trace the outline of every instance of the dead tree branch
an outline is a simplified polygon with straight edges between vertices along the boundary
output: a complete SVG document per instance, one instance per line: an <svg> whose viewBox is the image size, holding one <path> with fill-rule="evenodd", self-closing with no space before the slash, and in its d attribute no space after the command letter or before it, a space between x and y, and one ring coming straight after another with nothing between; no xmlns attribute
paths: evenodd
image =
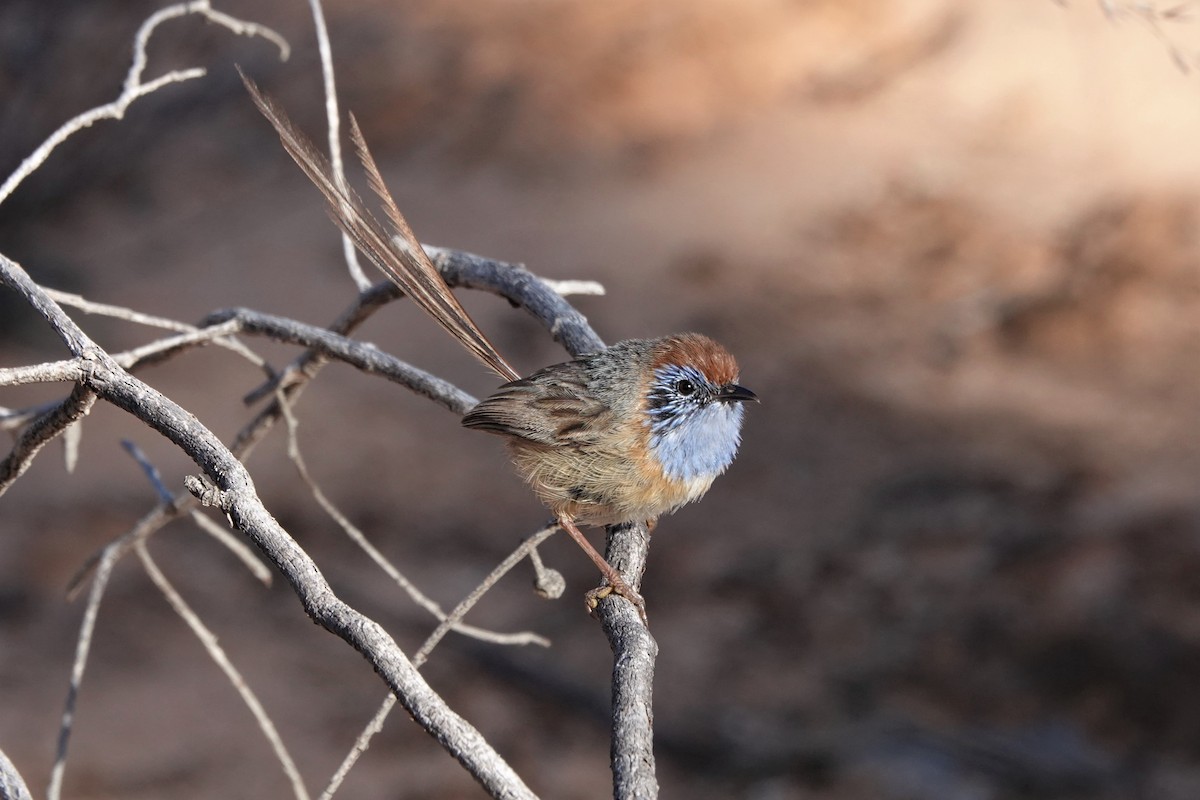
<svg viewBox="0 0 1200 800"><path fill-rule="evenodd" d="M192 478L188 488L224 511L233 526L242 531L285 576L311 618L362 653L391 688L410 715L444 746L495 798L531 798L535 796L479 732L447 706L382 627L338 598L316 565L264 507L244 466L221 442L190 413L148 385L132 376L86 336L54 301L50 299L19 265L0 255L0 281L19 293L45 318L71 352L86 366L80 383L106 401L132 414L175 444L193 460L205 474L208 484Z"/></svg>
<svg viewBox="0 0 1200 800"><path fill-rule="evenodd" d="M0 254L0 282L20 294L58 334L72 358L52 363L0 370L0 386L24 383L69 382L75 386L61 402L19 412L1 410L4 429L20 429L14 448L0 464L0 496L24 473L46 443L63 434L73 434L98 399L125 410L174 443L197 464L204 476L185 481L191 495L173 495L160 484L163 503L128 533L104 548L80 637L48 796L59 797L72 720L100 600L113 566L131 548L136 549L146 570L177 607L186 607L151 561L144 540L172 519L195 513L197 504L215 505L286 578L310 617L363 654L407 711L495 798L525 798L535 796L480 734L446 705L416 670L447 630L462 627L461 619L489 582L447 615L412 662L378 624L337 598L313 561L265 509L241 460L278 421L287 419L287 407L326 361L335 358L392 380L460 415L474 405L476 399L451 384L348 336L377 309L400 296L391 283L368 287L352 248L347 245L347 266L361 294L327 330L241 308L214 313L199 328L53 292L37 285L19 265ZM129 373L132 369L211 343L227 347L265 370L270 377L249 399L275 394L275 399L246 426L229 448L184 408ZM652 745L651 687L657 646L628 605L604 600L596 610L614 653L613 746L614 795L619 798L657 796ZM605 346L581 314L562 298L567 291L596 292L596 284L552 284L517 266L453 250L426 248L451 285L493 292L533 315L572 356L597 351ZM288 45L276 32L214 10L207 0L191 0L163 8L144 21L134 41L133 61L118 99L70 119L35 150L0 187L0 204L70 136L102 119L121 119L130 104L166 85L203 76L203 68L178 70L144 81L147 45L158 24L193 13L241 35L260 36L278 45L282 59L288 58ZM175 334L124 353L110 354L93 342L59 304L169 329ZM645 563L649 535L641 524L609 528L607 558L637 587ZM306 347L306 352L279 375L232 336L240 331ZM338 160L338 115L329 47L319 0L310 0L318 29L333 157ZM18 773L0 752L0 800L30 797ZM492 579L533 551L530 541L497 568ZM307 795L287 757L281 759L300 797ZM194 619L193 630L206 630Z"/></svg>

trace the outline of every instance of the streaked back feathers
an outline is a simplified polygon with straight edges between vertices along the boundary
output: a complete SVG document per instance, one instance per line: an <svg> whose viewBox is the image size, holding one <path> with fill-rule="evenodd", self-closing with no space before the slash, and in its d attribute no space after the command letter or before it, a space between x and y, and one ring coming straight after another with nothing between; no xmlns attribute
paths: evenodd
<svg viewBox="0 0 1200 800"><path fill-rule="evenodd" d="M463 417L463 426L506 436L516 468L550 509L593 524L655 518L703 495L715 477L726 469L736 453L743 411L741 402L728 402L721 392L733 386L738 374L736 362L726 350L706 336L688 333L647 340L622 340L603 351L541 369L526 378L503 385Z"/></svg>

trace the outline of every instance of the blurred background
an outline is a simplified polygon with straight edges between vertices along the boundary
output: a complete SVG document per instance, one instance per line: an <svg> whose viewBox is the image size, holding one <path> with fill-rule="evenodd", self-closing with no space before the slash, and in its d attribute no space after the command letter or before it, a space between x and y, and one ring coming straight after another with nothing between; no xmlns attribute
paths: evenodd
<svg viewBox="0 0 1200 800"><path fill-rule="evenodd" d="M1200 50L1200 21L1184 13L1105 16L1130 4L1036 0L613 0L609 3L343 0L326 9L343 106L356 114L402 209L423 241L522 263L546 277L602 280L609 294L576 301L606 341L699 329L728 345L763 404L750 410L741 457L702 502L660 522L644 587L660 649L654 709L664 798L1180 798L1200 797L1200 449L1195 422L1200 396L1200 77L1185 68ZM317 139L323 139L323 102L309 10L300 0L225 0L219 9L282 31L295 49L285 64L270 45L188 17L163 26L150 47L150 77L175 66L207 66L208 78L167 88L67 141L0 209L0 249L47 285L189 322L222 307L243 306L328 324L355 293L321 202L247 99L232 65L239 63ZM449 608L547 515L508 469L499 443L394 386L335 364L304 394L299 442L324 489L417 584ZM65 785L74 798L283 797L290 791L248 711L135 563L120 565L102 605ZM150 431L98 406L85 424L78 472L67 476L55 446L0 501L0 743L39 796L45 788L82 608L63 591L86 557L153 507L154 490L119 445L127 437L143 448L175 490L195 468ZM549 635L553 648L508 648L448 638L423 671L545 798L607 797L609 650L581 603L596 573L566 538L542 549L570 586L558 603L537 599L524 566L491 593L470 622ZM309 622L285 585L263 589L213 540L180 523L153 539L150 551L214 630L273 716L312 790L319 791L385 693L359 656ZM0 5L0 175L6 175L64 120L118 95L137 25L161 4L7 1ZM266 505L317 560L337 591L414 649L434 626L340 535L302 487L276 434L248 462ZM432 740L396 712L344 787L343 797L459 798L481 793ZM228 439L255 413L240 402L260 376L224 350L193 352L140 374ZM429 321L403 302L376 315L361 336L482 396L494 382ZM522 372L562 358L543 330L493 297L465 297L483 327ZM60 359L64 351L11 293L0 293L0 365ZM77 314L89 334L114 351L150 340L148 330ZM15 408L62 395L62 386L2 390L0 404ZM296 351L251 341L278 365Z"/></svg>

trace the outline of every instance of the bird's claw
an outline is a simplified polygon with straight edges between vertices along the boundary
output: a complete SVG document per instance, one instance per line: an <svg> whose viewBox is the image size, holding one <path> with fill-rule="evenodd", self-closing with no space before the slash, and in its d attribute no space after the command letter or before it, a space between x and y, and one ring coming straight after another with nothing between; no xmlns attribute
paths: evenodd
<svg viewBox="0 0 1200 800"><path fill-rule="evenodd" d="M609 583L589 591L585 596L585 600L590 613L595 611L600 601L612 595L618 595L629 601L636 609L643 624L649 627L644 598L634 589L622 581L621 583L616 585Z"/></svg>

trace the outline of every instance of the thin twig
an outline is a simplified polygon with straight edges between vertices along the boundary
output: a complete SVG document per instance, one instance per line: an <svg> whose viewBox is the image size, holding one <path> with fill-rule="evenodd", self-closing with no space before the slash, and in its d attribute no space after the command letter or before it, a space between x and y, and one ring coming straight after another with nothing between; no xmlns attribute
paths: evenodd
<svg viewBox="0 0 1200 800"><path fill-rule="evenodd" d="M476 399L447 381L410 365L380 350L373 345L352 340L328 330L286 318L245 309L227 309L210 314L202 324L222 324L237 322L239 332L255 335L263 335L275 340L297 344L319 351L325 356L341 360L369 373L376 373L434 401L451 411L462 414L477 403ZM279 413L279 407L275 406L272 413Z"/></svg>
<svg viewBox="0 0 1200 800"><path fill-rule="evenodd" d="M338 187L344 192L347 188L340 142L340 118L331 47L322 6L319 0L309 0L314 23L322 74L328 132L329 161ZM353 281L360 292L370 287L371 282L360 265L357 251L351 238L342 232L343 253L347 268Z"/></svg>
<svg viewBox="0 0 1200 800"><path fill-rule="evenodd" d="M287 429L287 452L301 479L309 489L313 497L326 513L358 547L364 551L414 602L440 621L444 621L447 617L438 604L422 592L387 559L324 493L309 471L300 449L297 434L299 423L292 411L290 403L277 392L278 401ZM456 632L480 640L505 645L527 645L534 644L548 648L550 641L534 632L501 633L469 625L459 624L452 627ZM421 661L413 661L418 668Z"/></svg>
<svg viewBox="0 0 1200 800"><path fill-rule="evenodd" d="M47 800L59 800L73 726L75 709L87 662L100 604L117 558L113 549L106 549L99 560L76 642L76 647L64 710L61 721L55 759L47 792Z"/></svg>
<svg viewBox="0 0 1200 800"><path fill-rule="evenodd" d="M126 372L80 330L70 317L14 262L0 254L0 281L21 294L43 317L73 353L94 365L86 376L86 384L102 398L140 419L179 447L202 469L210 485L193 478L184 482L190 492L224 510L232 525L250 538L287 579L310 617L362 653L391 688L412 718L426 730L494 797L527 798L535 797L521 779L476 729L454 712L426 682L391 637L378 623L344 603L333 591L307 553L285 531L263 505L243 464L195 417L158 391ZM62 744L53 779L57 800L66 743ZM73 679L66 718L72 717L78 683ZM101 571L109 564L108 553L101 561Z"/></svg>
<svg viewBox="0 0 1200 800"><path fill-rule="evenodd" d="M63 125L48 138L29 156L20 165L0 187L0 203L4 202L21 182L44 163L54 149L73 134L103 119L121 119L128 106L137 99L152 93L166 85L202 77L207 73L202 67L182 70L174 70L148 83L138 85L131 89L127 88L117 100L78 115Z"/></svg>
<svg viewBox="0 0 1200 800"><path fill-rule="evenodd" d="M208 0L172 5L156 12L143 22L135 38L133 62L127 74L121 93L116 100L82 113L65 123L28 156L0 187L0 204L6 199L21 182L44 163L54 149L73 134L103 119L121 119L130 104L136 100L170 84L202 77L207 73L203 68L174 70L148 82L143 82L142 75L147 62L146 49L149 40L157 26L166 20L187 14L200 14L238 34L265 37L281 48L281 57L286 60L288 51L286 41L277 33L260 25L240 20L212 9Z"/></svg>
<svg viewBox="0 0 1200 800"><path fill-rule="evenodd" d="M234 324L216 326L206 329L199 329L154 341L130 350L113 354L113 358L126 369L133 369L164 360L180 352L191 348L213 344L224 347L234 352L269 375L274 374L265 360L230 335L236 331L238 326Z"/></svg>
<svg viewBox="0 0 1200 800"><path fill-rule="evenodd" d="M565 579L560 571L545 566L536 546L529 549L528 556L535 572L534 588L539 595L547 599L558 599L564 593L566 586Z"/></svg>
<svg viewBox="0 0 1200 800"><path fill-rule="evenodd" d="M174 499L172 493L165 485L159 471L140 448L132 440L124 439L121 444L142 469L150 483L158 495L162 504L167 505L172 504Z"/></svg>
<svg viewBox="0 0 1200 800"><path fill-rule="evenodd" d="M84 367L78 358L63 361L49 362L24 367L6 368L0 368L0 386L12 386L39 383L77 381L82 377Z"/></svg>
<svg viewBox="0 0 1200 800"><path fill-rule="evenodd" d="M537 546L557 530L557 525L551 525L529 537L482 581L450 614L445 616L413 659L414 666L420 668L433 650L449 630L460 630L461 620L486 592L527 555L535 555ZM353 746L331 779L319 800L330 800L350 770L367 750L371 740L382 728L384 722L395 704L395 698L389 695L382 703L368 724L357 738Z"/></svg>
<svg viewBox="0 0 1200 800"><path fill-rule="evenodd" d="M88 314L97 314L146 326L181 332L191 332L197 330L196 326L161 316L147 314L122 306L107 304L89 300L78 294L44 287L46 294L61 305L76 308Z"/></svg>
<svg viewBox="0 0 1200 800"><path fill-rule="evenodd" d="M456 626L483 596L494 585L540 543L559 529L555 523L530 536L515 550L490 572L488 576L450 612L426 640L413 658L413 662L418 668L422 665L432 651L445 635Z"/></svg>
<svg viewBox="0 0 1200 800"><path fill-rule="evenodd" d="M272 573L260 556L240 539L218 525L210 518L195 507L188 509L192 521L205 533L211 536L228 549L241 561L259 582L268 587L272 585ZM189 506L197 502L189 495L177 497L177 501L184 499L190 501Z"/></svg>
<svg viewBox="0 0 1200 800"><path fill-rule="evenodd" d="M124 368L132 370L172 356L189 348L214 343L225 346L273 377L273 372L264 359L230 336L240 330L239 322L231 321L206 328L193 328L190 332L154 341L133 349L112 354L112 358ZM36 383L77 382L83 375L88 364L78 358L13 368L0 368L0 387ZM22 427L34 418L57 405L61 401L52 401L23 409L11 409L0 407L0 430L10 430Z"/></svg>
<svg viewBox="0 0 1200 800"><path fill-rule="evenodd" d="M78 294L46 289L47 295L62 305L77 308L85 313L105 316L147 326L179 332L181 336L162 339L122 353L112 354L127 369L156 354L171 355L175 349L195 344L206 344L210 342L232 350L257 366L263 366L263 360L235 339L227 337L237 328L232 327L227 331L218 327L204 328L163 317L142 313L126 307L90 301Z"/></svg>
<svg viewBox="0 0 1200 800"><path fill-rule="evenodd" d="M134 548L146 572L174 610L185 622L240 696L254 717L260 729L270 745L292 787L293 793L297 800L308 800L309 795L294 761L282 740L277 729L255 694L230 660L214 634L207 628L150 557L144 538L137 541Z"/></svg>
<svg viewBox="0 0 1200 800"><path fill-rule="evenodd" d="M319 800L330 800L341 786L346 776L368 748L371 740L381 730L383 725L396 703L396 698L394 694L388 694L384 699L368 724L356 739L355 743L331 778L327 786L320 796Z"/></svg>

